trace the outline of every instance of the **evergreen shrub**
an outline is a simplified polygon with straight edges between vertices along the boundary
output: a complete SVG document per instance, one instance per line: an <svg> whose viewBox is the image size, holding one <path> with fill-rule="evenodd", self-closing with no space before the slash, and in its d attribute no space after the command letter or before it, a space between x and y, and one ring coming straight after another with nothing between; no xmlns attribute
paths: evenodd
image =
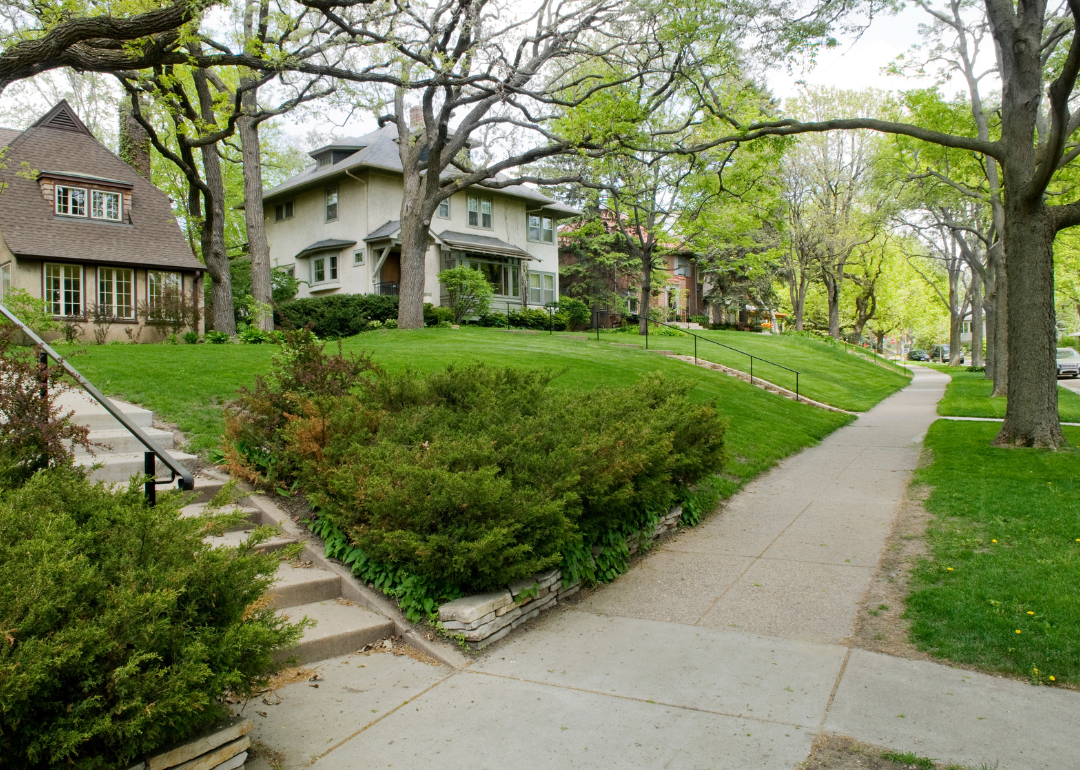
<svg viewBox="0 0 1080 770"><path fill-rule="evenodd" d="M495 589L550 566L577 567L587 575L595 574L592 552L647 530L696 484L721 469L725 425L713 404L696 404L686 398L691 385L653 374L631 387L608 387L585 391L552 388L553 373L476 365L453 367L426 375L386 372L363 356L330 355L314 340L293 335L284 346L268 377L258 379L253 390L243 392L228 420L226 455L235 472L270 485L298 483L310 502L363 552L364 559L434 584L456 586L468 593Z"/></svg>
<svg viewBox="0 0 1080 770"><path fill-rule="evenodd" d="M284 329L295 329L310 328L319 338L332 339L349 337L367 330L369 321L385 322L390 319L396 319L398 314L398 297L393 295L336 294L324 297L303 298L280 304L274 311L276 325Z"/></svg>

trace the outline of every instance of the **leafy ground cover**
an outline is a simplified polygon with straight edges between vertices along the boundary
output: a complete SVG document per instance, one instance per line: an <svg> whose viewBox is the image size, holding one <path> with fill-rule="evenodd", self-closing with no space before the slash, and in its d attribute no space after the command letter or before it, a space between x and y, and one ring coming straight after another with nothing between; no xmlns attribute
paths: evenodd
<svg viewBox="0 0 1080 770"><path fill-rule="evenodd" d="M850 354L837 345L831 345L823 341L792 335L770 335L729 331L695 331L700 336L799 372L798 384L801 395L850 411L866 411L888 396L907 385L909 377L889 367L872 363L863 356ZM699 358L749 372L749 357L732 349L698 340L697 354ZM694 355L694 339L687 335L669 330L662 336L650 333L649 348L671 350L682 355ZM797 380L792 372L761 361L754 361L754 375L794 391ZM619 342L644 345L644 339L635 334L602 334L601 338Z"/></svg>
<svg viewBox="0 0 1080 770"><path fill-rule="evenodd" d="M999 449L988 445L998 430L997 424L938 420L929 430L924 444L933 456L932 464L916 473L916 482L933 487L925 507L936 516L926 533L930 556L920 563L913 575L907 611L915 644L936 656L989 669L1028 677L1043 683L1080 683L1080 596L1075 583L1080 570L1080 521L1076 514L1080 487L1080 428L1064 427L1071 447L1057 452L1035 449Z"/></svg>
<svg viewBox="0 0 1080 770"><path fill-rule="evenodd" d="M633 385L643 373L664 372L695 384L686 397L694 404L717 398L719 413L728 420L726 473L733 477L735 486L848 422L850 418L782 399L725 376L669 358L586 339L581 335L522 334L482 328L446 329L430 328L416 331L378 330L343 341L345 352L367 350L376 362L392 371L431 372L451 364L485 363L531 369L551 369L559 374L551 384L552 389L587 390L603 385ZM193 451L202 452L218 448L225 428L221 405L233 400L239 387L252 385L255 374L266 374L275 346L266 345L93 346L72 357L73 364L105 392L154 410L164 419L174 423L191 439ZM878 367L860 363L857 371L877 375Z"/></svg>
<svg viewBox="0 0 1080 770"><path fill-rule="evenodd" d="M970 372L963 368L938 365L930 367L950 375L951 381L947 387L945 395L938 405L938 413L945 416L979 417L1004 419L1007 401L1005 397L991 398L992 382L986 379L983 372ZM1080 422L1080 394L1059 386L1058 390L1059 412L1060 419L1065 422Z"/></svg>

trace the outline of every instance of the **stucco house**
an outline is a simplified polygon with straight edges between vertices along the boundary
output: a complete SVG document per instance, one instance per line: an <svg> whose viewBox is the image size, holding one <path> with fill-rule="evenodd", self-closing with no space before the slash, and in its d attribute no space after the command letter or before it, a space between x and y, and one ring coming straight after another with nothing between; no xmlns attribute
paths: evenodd
<svg viewBox="0 0 1080 770"><path fill-rule="evenodd" d="M181 290L196 306L201 296L204 267L193 254L176 221L169 198L96 139L65 100L60 102L26 130L0 129L2 189L0 193L0 291L5 297L12 288L22 289L33 297L46 299L57 319L81 324L83 340L94 338L90 316L94 310L112 318L107 339L154 341L167 333L156 324L147 325L148 316L159 316L165 298Z"/></svg>
<svg viewBox="0 0 1080 770"><path fill-rule="evenodd" d="M391 123L361 137L341 139L311 152L313 165L263 194L271 261L275 267L289 269L302 283L299 298L336 294L397 294L401 275L399 215L404 192L396 125ZM483 272L495 289L493 308L540 306L558 299L558 251L556 234L558 220L580 213L522 184L496 189L478 185L455 194L443 203L431 221L425 267L424 301L444 305L447 299L436 277L439 270L466 265Z"/></svg>

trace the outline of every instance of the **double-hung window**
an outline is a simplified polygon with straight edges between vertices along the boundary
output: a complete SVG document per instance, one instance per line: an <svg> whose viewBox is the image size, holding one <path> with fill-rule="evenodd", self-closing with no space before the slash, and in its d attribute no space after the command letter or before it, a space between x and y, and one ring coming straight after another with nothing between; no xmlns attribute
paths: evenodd
<svg viewBox="0 0 1080 770"><path fill-rule="evenodd" d="M450 204L450 199L448 198L440 201L437 211L437 215L439 218L448 219L451 217Z"/></svg>
<svg viewBox="0 0 1080 770"><path fill-rule="evenodd" d="M65 316L69 317L82 315L82 267L78 265L56 264L45 264L45 298L54 316Z"/></svg>
<svg viewBox="0 0 1080 770"><path fill-rule="evenodd" d="M552 218L538 215L529 215L528 220L528 240L537 242L550 243L554 243L554 222Z"/></svg>
<svg viewBox="0 0 1080 770"><path fill-rule="evenodd" d="M338 219L338 209L339 195L337 186L326 188L325 195L325 218L327 222Z"/></svg>
<svg viewBox="0 0 1080 770"><path fill-rule="evenodd" d="M312 285L330 282L336 282L338 279L338 258L335 254L330 256L313 258L311 264L311 281Z"/></svg>
<svg viewBox="0 0 1080 770"><path fill-rule="evenodd" d="M121 207L122 205L120 193L97 190L91 191L91 217L95 219L103 219L113 221L121 221Z"/></svg>
<svg viewBox="0 0 1080 770"><path fill-rule="evenodd" d="M469 226L485 229L493 229L493 204L491 198L474 195L468 195L468 216L467 221Z"/></svg>
<svg viewBox="0 0 1080 770"><path fill-rule="evenodd" d="M175 303L182 288L182 281L180 273L160 271L147 271L147 289L148 307L152 317L156 314L159 318L163 312L172 310L167 305Z"/></svg>
<svg viewBox="0 0 1080 770"><path fill-rule="evenodd" d="M294 201L289 201L275 206L275 221L278 222L293 218L294 214Z"/></svg>
<svg viewBox="0 0 1080 770"><path fill-rule="evenodd" d="M62 215L83 217L87 216L87 189L61 185L56 185L55 190L55 199L56 213Z"/></svg>
<svg viewBox="0 0 1080 770"><path fill-rule="evenodd" d="M537 305L545 305L555 301L555 286L554 275L550 274L530 272L528 276L529 294L529 303Z"/></svg>
<svg viewBox="0 0 1080 770"><path fill-rule="evenodd" d="M98 268L98 306L100 311L105 311L109 315L118 319L125 319L129 320L134 318L133 273L132 269L112 268Z"/></svg>

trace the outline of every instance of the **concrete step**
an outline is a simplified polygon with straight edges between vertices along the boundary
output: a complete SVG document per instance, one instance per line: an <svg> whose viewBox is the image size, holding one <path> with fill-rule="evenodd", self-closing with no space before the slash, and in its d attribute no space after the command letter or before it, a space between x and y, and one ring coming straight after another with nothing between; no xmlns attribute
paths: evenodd
<svg viewBox="0 0 1080 770"><path fill-rule="evenodd" d="M132 476L141 476L144 470L144 453L132 453L100 454L96 457L84 456L75 458L75 464L86 467L102 464L90 474L90 479L95 482L127 483ZM172 451L168 455L188 467L196 460L196 456L182 452ZM163 480L170 479L170 470L159 460L156 466L158 472L157 478Z"/></svg>
<svg viewBox="0 0 1080 770"><path fill-rule="evenodd" d="M119 453L140 453L146 450L143 445L129 430L122 428L90 431L89 441L104 445L94 450L98 456ZM174 437L171 432L150 427L146 427L142 430L162 448L168 450L174 447ZM89 456L87 450L80 446L76 446L74 453L76 457Z"/></svg>
<svg viewBox="0 0 1080 770"><path fill-rule="evenodd" d="M306 664L332 657L348 654L361 649L366 645L392 635L395 629L393 621L363 608L340 600L328 600L298 605L281 611L295 623L306 616L316 621L315 627L306 629L298 648L278 652L278 659L284 660L295 656L300 664Z"/></svg>
<svg viewBox="0 0 1080 770"><path fill-rule="evenodd" d="M224 507L217 513L231 513L237 509L246 514L246 519L226 529L226 532L230 531L249 530L262 522L262 512L257 508L233 505ZM181 517L196 517L202 515L205 510L205 503L195 503L183 507L180 512Z"/></svg>
<svg viewBox="0 0 1080 770"><path fill-rule="evenodd" d="M228 547L235 548L246 541L251 532L251 528L246 529L229 531L220 536L208 536L202 540L214 547ZM279 535L261 543L256 547L256 551L267 552L272 552L298 541L294 537Z"/></svg>
<svg viewBox="0 0 1080 770"><path fill-rule="evenodd" d="M341 578L337 574L315 567L300 567L290 563L283 563L278 566L275 585L268 591L272 607L279 609L337 599L341 588Z"/></svg>
<svg viewBox="0 0 1080 770"><path fill-rule="evenodd" d="M106 409L84 392L80 391L70 391L57 396L57 402L64 412L74 411L73 422L87 426L91 431L123 429L122 424L111 415ZM123 402L113 400L113 404L139 427L145 428L152 427L153 411Z"/></svg>

